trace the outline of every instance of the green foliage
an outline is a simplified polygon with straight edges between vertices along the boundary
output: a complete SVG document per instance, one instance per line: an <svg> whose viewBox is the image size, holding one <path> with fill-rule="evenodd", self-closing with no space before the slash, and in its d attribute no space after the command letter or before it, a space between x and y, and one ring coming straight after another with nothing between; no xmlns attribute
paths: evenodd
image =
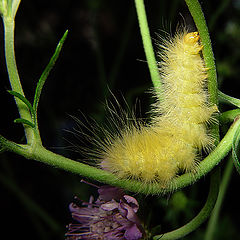
<svg viewBox="0 0 240 240"><path fill-rule="evenodd" d="M240 134L240 128L238 128L234 135L232 145L232 156L234 165L238 173L240 174L240 163L238 153L239 155L239 150Z"/></svg>
<svg viewBox="0 0 240 240"><path fill-rule="evenodd" d="M15 121L16 123L20 123L21 122L31 126L34 128L35 124L35 112L31 104L26 98L26 97L19 93L15 91L9 90L8 89L8 93L9 93L14 96L21 100L24 104L25 103L29 110L30 111L33 122L28 121L30 120L22 119L16 119Z"/></svg>
<svg viewBox="0 0 240 240"><path fill-rule="evenodd" d="M21 123L29 126L33 128L35 128L37 124L37 109L42 90L48 76L50 72L54 66L58 58L64 42L67 36L68 32L68 30L67 29L63 36L60 40L53 55L50 60L48 64L44 70L37 84L34 97L33 106L32 105L26 98L26 97L21 94L17 92L12 90L8 90L9 93L19 99L27 106L29 111L31 115L32 122L26 119L20 118L14 120L15 123Z"/></svg>
<svg viewBox="0 0 240 240"><path fill-rule="evenodd" d="M0 0L0 13L3 17L7 17L11 19L14 19L19 5L21 1L22 0Z"/></svg>
<svg viewBox="0 0 240 240"><path fill-rule="evenodd" d="M98 181L123 187L131 191L156 194L162 191L161 187L155 183L144 189L141 187L141 183L137 181L123 181L115 178L112 175L100 170L58 155L38 146L34 149L30 147L30 144L24 145L19 145L0 136L0 152L7 150L14 152L25 157L40 161L49 165L63 169ZM205 160L201 162L200 166L207 170L196 178L200 178L206 174L226 156L228 152L232 149L233 160L237 170L240 172L240 163L238 159L240 135L239 120L234 118L240 114L239 109L235 109L221 114L220 120L221 124L226 126L235 119L235 122L221 141L219 147L208 156ZM63 44L67 36L67 30L59 42L53 55L43 72L37 84L33 102L32 105L24 95L17 91L10 90L9 93L18 99L26 106L31 116L31 120L23 118L16 118L14 122L23 124L25 128L27 126L35 130L38 128L37 121L37 110L43 87L50 72L59 56ZM20 1L16 0L8 1L0 0L0 12L5 19L8 15L13 21ZM155 62L152 46L150 34L148 29L143 1L141 1L141 8L140 10L143 14L139 18L139 22L143 20L146 22L142 33L147 40L144 47L148 52ZM187 204L185 197L179 192L172 196L171 205L181 212ZM229 103L234 106L240 107L240 100L229 96L218 91L218 98L221 103ZM180 188L187 186L195 181L190 174L179 177L174 184ZM209 35L203 19L202 21L203 14L201 18L195 17L197 25L204 30L202 36L208 39ZM196 2L192 12L196 11L196 16L202 15L197 1L189 0L187 2L189 6L193 6L192 3ZM150 64L149 68L152 75L156 73L155 78L158 78L156 69ZM205 57L211 60L211 64L214 63L212 55L208 52ZM214 64L210 66L212 71L212 79L214 80L214 75L215 69ZM216 10L217 13L211 22L216 22L216 19L221 12ZM210 86L212 92L217 91L215 83ZM95 11L100 4L100 1L94 1ZM14 82L14 77L10 76L10 80L16 87L16 82ZM211 46L209 38L208 41L208 51L211 51ZM223 0L221 6L226 7L227 1ZM237 57L228 56L237 63ZM156 239L164 239L160 233ZM164 189L165 193L171 192L171 189ZM191 231L198 227L198 223L195 227L190 227ZM184 234L190 231L188 229L183 229ZM233 46L237 55L237 48L234 44ZM161 0L161 8L165 4ZM103 65L103 59L98 62ZM214 201L210 198L209 203ZM172 1L176 4L179 1ZM7 40L7 44L12 42ZM104 68L100 70L104 73ZM233 70L229 70L233 75ZM161 218L161 214L159 214L159 219ZM150 61L147 56L148 63ZM17 68L12 64L13 68ZM148 5L147 1L144 2ZM154 81L154 77L151 79ZM159 229L159 224L157 228Z"/></svg>
<svg viewBox="0 0 240 240"><path fill-rule="evenodd" d="M29 126L33 128L35 128L35 124L34 124L31 122L25 119L19 118L18 118L14 120L14 123L21 123Z"/></svg>
<svg viewBox="0 0 240 240"><path fill-rule="evenodd" d="M53 55L50 60L48 64L44 70L37 84L36 90L35 92L33 105L33 109L36 114L37 110L37 109L40 97L42 90L42 89L47 78L50 72L54 66L58 58L63 45L68 33L68 30L66 30L64 34L60 40Z"/></svg>

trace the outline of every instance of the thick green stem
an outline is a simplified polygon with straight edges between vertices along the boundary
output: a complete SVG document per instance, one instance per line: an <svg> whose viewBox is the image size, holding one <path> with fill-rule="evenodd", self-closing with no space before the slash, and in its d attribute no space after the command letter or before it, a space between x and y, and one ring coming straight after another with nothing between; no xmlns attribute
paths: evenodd
<svg viewBox="0 0 240 240"><path fill-rule="evenodd" d="M150 34L147 19L146 13L145 11L144 0L135 0L135 4L138 18L139 25L143 43L143 45L147 61L152 81L157 94L161 99L161 81L158 69L157 62L155 58L155 56L153 48Z"/></svg>
<svg viewBox="0 0 240 240"><path fill-rule="evenodd" d="M171 192L175 190L180 189L189 185L200 178L205 175L213 169L228 153L231 150L233 138L236 131L240 126L240 119L236 119L236 120L229 129L227 133L216 148L202 161L199 163L199 167L197 172L194 176L192 173L187 173L180 176L174 179L173 180L170 186L163 186L158 183L144 184L140 181L133 180L119 179L114 175L106 171L89 166L54 153L47 150L40 145L35 145L34 147L27 145L18 145L14 143L7 140L0 135L0 141L3 148L21 155L27 158L37 160L46 164L89 178L105 183L126 189L133 192L140 192L146 194L158 194Z"/></svg>
<svg viewBox="0 0 240 240"><path fill-rule="evenodd" d="M181 238L190 233L199 227L210 215L215 205L217 199L220 175L220 169L218 168L212 173L211 180L210 188L207 200L204 206L196 217L193 218L190 222L179 228L173 231L164 234L158 235L153 237L153 240L173 240Z"/></svg>
<svg viewBox="0 0 240 240"><path fill-rule="evenodd" d="M17 92L24 96L24 93L21 84L18 72L15 58L14 43L14 31L15 23L13 19L9 17L3 17L4 24L5 52L6 63L10 82L12 90ZM31 115L29 111L27 106L20 100L17 98L15 98L16 104L21 118L31 121ZM31 144L33 140L34 134L33 129L25 124L25 133L28 143Z"/></svg>

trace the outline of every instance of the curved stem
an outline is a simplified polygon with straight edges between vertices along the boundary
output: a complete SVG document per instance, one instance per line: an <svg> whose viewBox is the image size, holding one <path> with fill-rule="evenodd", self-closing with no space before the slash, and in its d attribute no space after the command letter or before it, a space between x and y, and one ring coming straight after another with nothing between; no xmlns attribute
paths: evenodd
<svg viewBox="0 0 240 240"><path fill-rule="evenodd" d="M179 228L173 231L164 234L158 235L153 237L153 240L159 240L157 239L166 240L172 240L181 238L190 233L196 229L208 218L212 211L215 205L217 199L219 186L220 172L220 168L218 167L212 174L211 179L210 188L207 200L204 206L197 216L193 218L190 222Z"/></svg>
<svg viewBox="0 0 240 240"><path fill-rule="evenodd" d="M213 238L214 231L217 224L217 222L221 208L228 185L230 180L233 167L232 157L229 157L226 168L225 168L223 176L221 183L218 197L214 208L212 214L208 223L207 232L206 230L205 240L212 240Z"/></svg>
<svg viewBox="0 0 240 240"><path fill-rule="evenodd" d="M235 98L223 93L224 92L218 91L218 95L219 99L221 102L231 104L240 108L240 99Z"/></svg>
<svg viewBox="0 0 240 240"><path fill-rule="evenodd" d="M199 167L197 172L194 176L193 173L186 173L174 179L173 180L170 186L163 186L158 183L144 184L140 181L123 179L119 179L114 175L108 172L67 158L47 150L41 145L35 145L34 148L29 145L17 145L17 144L7 140L0 135L0 140L2 147L10 151L12 151L27 158L39 161L52 166L89 178L93 179L97 181L112 185L123 188L130 191L134 192L138 192L146 194L154 194L167 193L187 186L191 184L205 175L218 165L221 160L227 155L231 148L234 135L238 128L240 128L240 119L236 119L236 120L229 129L227 133L218 145L204 160L199 163Z"/></svg>
<svg viewBox="0 0 240 240"><path fill-rule="evenodd" d="M144 3L144 0L135 0L135 4L138 18L139 25L143 43L143 45L147 61L152 81L157 94L160 99L162 95L161 92L161 81L158 69L157 63L154 52L150 35L147 19Z"/></svg>
<svg viewBox="0 0 240 240"><path fill-rule="evenodd" d="M4 24L5 52L6 63L8 71L9 79L12 89L12 90L17 92L24 96L24 93L21 84L18 72L15 58L14 43L14 30L15 24L14 19L13 19L9 17L3 17ZM26 105L21 101L17 98L15 98L16 104L21 118L31 121L31 115ZM33 129L25 124L24 129L25 127L25 133L28 143L32 143L34 135Z"/></svg>
<svg viewBox="0 0 240 240"><path fill-rule="evenodd" d="M220 122L223 124L229 123L234 121L235 118L239 115L240 115L240 109L233 109L235 110L230 110L222 113L219 118Z"/></svg>

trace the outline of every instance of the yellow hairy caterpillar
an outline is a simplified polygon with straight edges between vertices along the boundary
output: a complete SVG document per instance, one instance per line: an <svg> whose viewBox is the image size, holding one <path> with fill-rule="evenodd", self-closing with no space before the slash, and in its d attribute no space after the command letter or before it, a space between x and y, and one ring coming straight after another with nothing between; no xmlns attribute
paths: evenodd
<svg viewBox="0 0 240 240"><path fill-rule="evenodd" d="M180 173L197 171L197 164L200 159L202 149L209 150L213 145L213 139L208 132L207 125L213 119L213 113L217 111L216 106L211 106L208 102L208 96L206 88L207 78L207 70L201 55L202 45L201 45L198 32L188 32L184 30L176 33L174 37L163 41L161 48L160 56L162 60L159 64L159 69L163 85L163 100L157 102L154 106L153 112L154 114L153 118L147 126L142 123L129 124L115 136L108 136L101 144L101 151L98 151L101 168L111 172L121 178L136 179L146 183L155 182L159 182L164 186L170 183L170 181Z"/></svg>

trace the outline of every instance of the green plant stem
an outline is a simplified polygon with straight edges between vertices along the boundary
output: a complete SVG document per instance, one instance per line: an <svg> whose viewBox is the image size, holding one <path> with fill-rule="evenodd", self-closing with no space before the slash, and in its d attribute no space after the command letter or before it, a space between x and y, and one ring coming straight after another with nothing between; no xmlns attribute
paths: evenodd
<svg viewBox="0 0 240 240"><path fill-rule="evenodd" d="M164 234L158 235L153 237L153 240L173 240L181 238L185 236L193 231L199 227L210 215L215 205L217 199L219 186L220 173L220 169L219 167L212 173L211 178L210 188L207 200L204 206L196 217L193 218L190 222L179 228L173 231Z"/></svg>
<svg viewBox="0 0 240 240"><path fill-rule="evenodd" d="M8 71L9 79L11 86L12 90L17 92L24 96L24 93L21 84L18 72L15 58L14 43L14 31L15 23L13 19L8 17L3 17L4 24L5 52L6 63ZM16 104L21 118L25 119L31 122L31 115L27 107L22 101L15 97ZM26 125L24 126L26 138L28 143L30 144L33 142L34 134L33 129Z"/></svg>
<svg viewBox="0 0 240 240"><path fill-rule="evenodd" d="M207 69L208 67L208 86L209 100L211 104L214 104L218 105L218 96L217 77L216 70L215 61L212 49L211 42L206 22L200 5L198 1L199 0L185 0L186 3L193 18L201 38L202 45L204 46L202 52L203 52L203 56L205 63ZM211 126L211 132L213 136L215 136L216 141L216 145L217 145L219 138L219 127L218 123L213 123Z"/></svg>
<svg viewBox="0 0 240 240"><path fill-rule="evenodd" d="M216 104L218 103L217 79L215 63L214 57L211 45L211 42L206 22L200 5L198 1L199 0L185 0L186 3L193 18L201 38L201 41L204 47L203 48L203 55L206 67L209 69L208 72L208 90L210 94L210 99L211 103Z"/></svg>
<svg viewBox="0 0 240 240"><path fill-rule="evenodd" d="M235 110L230 110L222 113L219 118L219 119L221 123L222 124L226 124L234 121L235 118L239 115L240 115L240 109L233 109Z"/></svg>
<svg viewBox="0 0 240 240"><path fill-rule="evenodd" d="M147 61L152 81L157 94L159 94L158 95L160 99L162 95L161 90L161 81L158 69L157 63L154 52L150 35L147 19L146 13L145 11L144 0L135 0L135 4L138 18L139 25L143 43L143 45Z"/></svg>
<svg viewBox="0 0 240 240"><path fill-rule="evenodd" d="M231 104L240 108L240 99L235 98L223 93L220 91L218 91L219 102L220 101L223 103Z"/></svg>
<svg viewBox="0 0 240 240"><path fill-rule="evenodd" d="M144 184L140 181L133 180L119 179L114 175L106 171L75 161L54 153L45 149L42 145L35 145L34 147L27 145L18 145L0 136L0 142L3 148L10 151L14 152L25 157L26 158L36 160L55 167L89 178L93 179L97 181L120 187L133 192L140 192L146 194L154 194L167 193L187 186L191 184L205 175L218 165L221 160L227 155L231 148L233 139L235 133L240 127L240 119L238 118L231 126L228 131L224 137L218 145L204 160L199 163L199 167L197 172L194 176L192 173L186 173L174 179L173 180L170 186L164 187L158 183Z"/></svg>
<svg viewBox="0 0 240 240"><path fill-rule="evenodd" d="M219 194L214 208L212 214L208 223L207 232L206 230L205 240L212 240L215 229L216 228L219 215L226 191L230 180L233 167L232 159L233 158L229 157L226 168L225 168L222 180L220 186Z"/></svg>

